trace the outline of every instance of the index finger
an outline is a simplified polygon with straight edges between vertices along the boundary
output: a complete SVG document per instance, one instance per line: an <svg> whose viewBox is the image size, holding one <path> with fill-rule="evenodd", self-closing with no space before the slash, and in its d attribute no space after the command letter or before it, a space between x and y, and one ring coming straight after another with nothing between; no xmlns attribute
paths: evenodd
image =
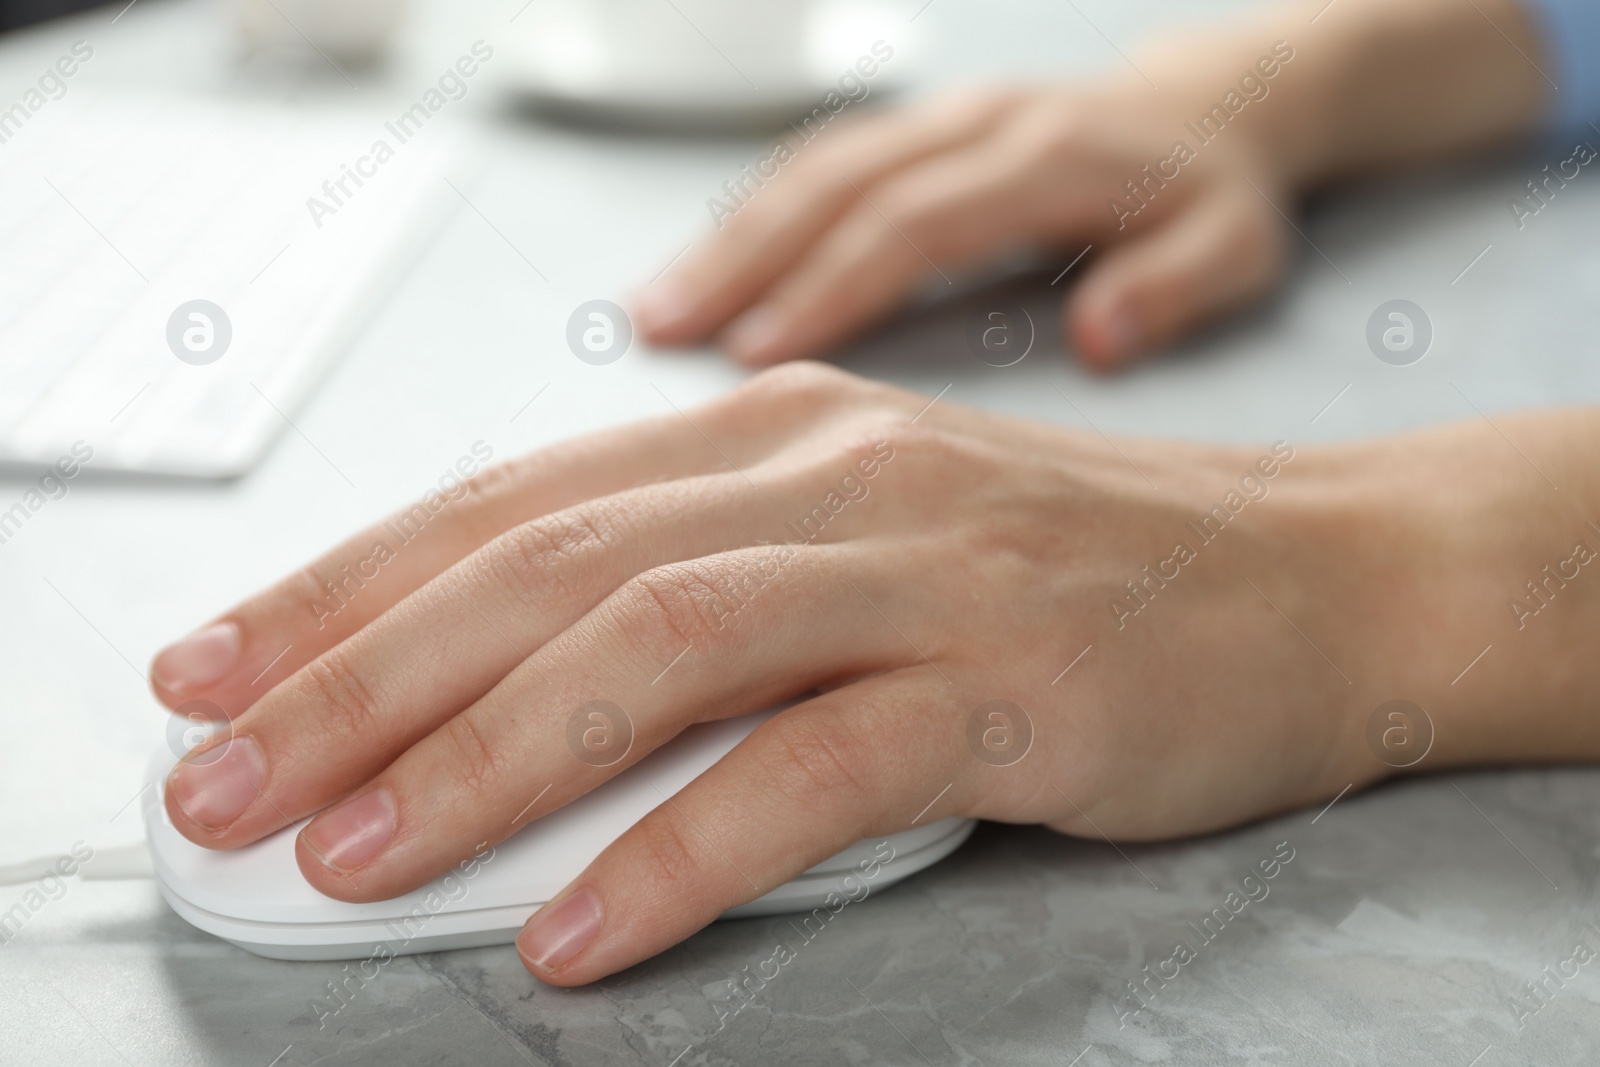
<svg viewBox="0 0 1600 1067"><path fill-rule="evenodd" d="M483 466L493 451L481 441L474 444L470 462L450 469L457 477L404 508L346 540L325 555L158 653L151 665L152 689L168 708L201 698L231 716L241 713L275 685L356 632L456 562L503 533L530 520L661 477L682 478L722 468L724 461L679 416L669 416L580 438L494 466Z"/></svg>

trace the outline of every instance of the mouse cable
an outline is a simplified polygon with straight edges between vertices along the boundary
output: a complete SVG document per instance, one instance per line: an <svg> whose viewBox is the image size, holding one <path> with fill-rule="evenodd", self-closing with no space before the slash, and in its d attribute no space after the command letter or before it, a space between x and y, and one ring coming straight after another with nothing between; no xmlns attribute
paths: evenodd
<svg viewBox="0 0 1600 1067"><path fill-rule="evenodd" d="M124 846L95 849L90 859L78 862L77 876L84 881L99 880L103 881L151 879L155 873L144 841ZM52 875L62 877L58 866L65 853L50 856L38 857L12 864L0 864L0 887L23 885Z"/></svg>

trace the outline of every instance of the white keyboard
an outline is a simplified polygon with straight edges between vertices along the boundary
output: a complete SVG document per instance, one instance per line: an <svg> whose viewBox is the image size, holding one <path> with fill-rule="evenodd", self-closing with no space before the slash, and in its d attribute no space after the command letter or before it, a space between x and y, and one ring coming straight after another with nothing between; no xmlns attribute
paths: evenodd
<svg viewBox="0 0 1600 1067"><path fill-rule="evenodd" d="M208 477L235 477L255 464L362 322L415 245L454 198L442 171L455 143L431 128L402 144L379 121L158 96L108 98L77 90L36 112L0 149L0 464L52 464L81 440L94 449L90 468ZM307 198L334 204L322 187L367 157L380 137L395 151L387 162L365 162L362 187L347 179L336 210L314 221Z"/></svg>

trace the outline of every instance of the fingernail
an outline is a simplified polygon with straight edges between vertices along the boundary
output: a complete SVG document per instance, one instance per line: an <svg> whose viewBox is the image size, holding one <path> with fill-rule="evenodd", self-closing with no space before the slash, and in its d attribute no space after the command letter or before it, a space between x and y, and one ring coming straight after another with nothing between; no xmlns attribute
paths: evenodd
<svg viewBox="0 0 1600 1067"><path fill-rule="evenodd" d="M176 694L186 694L213 684L223 678L237 663L242 643L239 627L234 622L222 622L204 628L161 651L152 662L152 674L160 685Z"/></svg>
<svg viewBox="0 0 1600 1067"><path fill-rule="evenodd" d="M738 318L729 328L723 341L734 357L745 362L768 362L781 344L785 333L774 313L764 307L757 307Z"/></svg>
<svg viewBox="0 0 1600 1067"><path fill-rule="evenodd" d="M265 765L260 749L251 737L233 737L220 745L192 754L176 765L168 779L167 787L186 816L200 826L213 830L223 829L235 821L259 795L265 774Z"/></svg>
<svg viewBox="0 0 1600 1067"><path fill-rule="evenodd" d="M385 847L393 836L396 825L395 805L390 789L380 786L339 804L318 816L301 832L301 837L324 864L340 872L352 871L371 860Z"/></svg>
<svg viewBox="0 0 1600 1067"><path fill-rule="evenodd" d="M517 937L517 949L523 959L546 971L555 971L577 956L594 940L601 926L602 914L600 898L592 888L584 887L536 913Z"/></svg>
<svg viewBox="0 0 1600 1067"><path fill-rule="evenodd" d="M636 299L635 318L641 330L647 333L665 332L680 326L691 317L694 308L691 294L684 286L669 277L661 279L647 287Z"/></svg>

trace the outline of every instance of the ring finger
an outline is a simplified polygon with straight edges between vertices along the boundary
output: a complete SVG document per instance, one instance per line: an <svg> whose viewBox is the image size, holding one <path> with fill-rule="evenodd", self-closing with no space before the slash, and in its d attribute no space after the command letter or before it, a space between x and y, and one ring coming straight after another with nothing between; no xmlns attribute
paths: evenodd
<svg viewBox="0 0 1600 1067"><path fill-rule="evenodd" d="M516 829L598 786L695 722L758 710L833 680L895 669L918 655L874 613L862 611L845 577L862 573L861 546L844 545L756 547L651 570L632 580L512 673L490 693L414 746L355 796L318 816L302 831L298 843L301 869L318 890L344 900L383 899L423 884L485 842L499 842ZM596 768L568 747L568 720L599 699L632 728L632 746L616 764ZM880 603L891 603L888 593L874 588Z"/></svg>

